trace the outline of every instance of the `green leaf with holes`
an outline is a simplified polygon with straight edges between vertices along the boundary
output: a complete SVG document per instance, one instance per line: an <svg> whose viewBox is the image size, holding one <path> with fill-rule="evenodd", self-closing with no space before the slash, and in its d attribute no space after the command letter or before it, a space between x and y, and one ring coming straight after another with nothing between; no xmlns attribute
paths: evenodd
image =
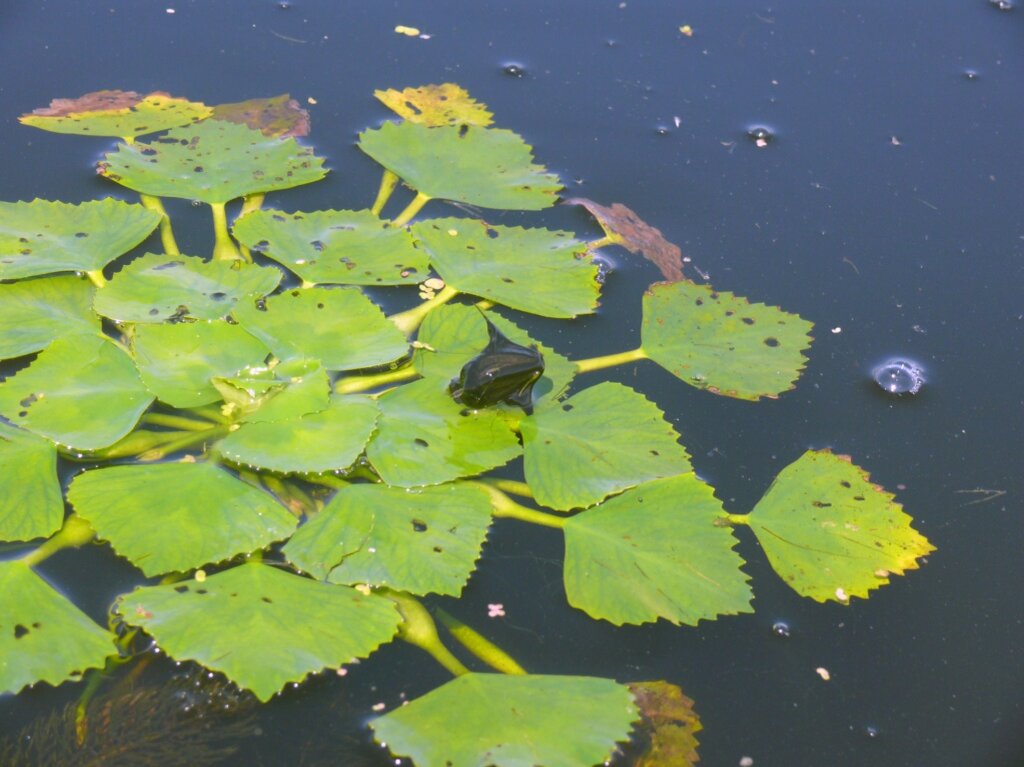
<svg viewBox="0 0 1024 767"><path fill-rule="evenodd" d="M349 587L322 583L262 564L248 563L213 575L200 582L194 581L140 588L119 598L116 609L128 623L142 627L170 657L180 661L191 660L223 674L239 686L250 690L262 701L267 701L286 684L302 682L306 676L325 668L335 668L365 657L394 636L401 618L392 601L373 595L365 595Z"/></svg>
<svg viewBox="0 0 1024 767"><path fill-rule="evenodd" d="M485 490L465 483L452 483L410 490L375 484L351 485L340 490L326 507L296 533L283 549L288 560L313 576L333 583L384 586L418 595L430 593L459 596L475 566L491 520L491 503Z"/></svg>
<svg viewBox="0 0 1024 767"><path fill-rule="evenodd" d="M619 383L605 382L581 391L563 402L541 409L521 421L524 449L524 469L526 478L539 504L562 510L590 506L611 494L649 480L690 471L690 461L686 450L678 442L679 436L656 406L636 391Z"/></svg>
<svg viewBox="0 0 1024 767"><path fill-rule="evenodd" d="M301 146L292 138L269 137L246 126L226 121L209 119L196 124L174 129L148 143L121 144L115 151L107 153L98 166L99 172L111 180L147 195L198 200L212 204L220 204L247 195L291 188L319 180L326 175L322 159L315 156L311 148Z"/></svg>
<svg viewBox="0 0 1024 767"><path fill-rule="evenodd" d="M435 127L406 121L401 123L386 122L379 128L366 130L359 135L359 147L379 163L397 175L422 195L496 209L539 210L553 205L562 186L558 177L533 162L531 147L512 131L471 125L456 125Z"/></svg>
<svg viewBox="0 0 1024 767"><path fill-rule="evenodd" d="M21 560L0 562L0 693L16 693L28 685L43 681L55 686L67 681L79 679L87 669L103 667L107 657L116 654L113 635L99 626Z"/></svg>
<svg viewBox="0 0 1024 767"><path fill-rule="evenodd" d="M401 331L357 288L332 288L316 287L288 291L259 302L240 302L233 314L241 326L265 343L282 360L301 358L321 360L327 370L351 370L387 364L404 357L408 352L408 343Z"/></svg>
<svg viewBox="0 0 1024 767"><path fill-rule="evenodd" d="M293 418L243 424L219 443L217 449L223 456L234 463L284 473L314 473L343 470L352 465L362 452L374 431L379 409L374 399L361 395L333 395L327 409Z"/></svg>
<svg viewBox="0 0 1024 767"><path fill-rule="evenodd" d="M0 315L0 359L7 359L39 351L56 338L79 334L100 335L100 321L92 310L94 287L89 281L75 276L67 275L22 280L14 283L0 284L0 306L4 307Z"/></svg>
<svg viewBox="0 0 1024 767"><path fill-rule="evenodd" d="M30 432L0 422L0 487L5 488L0 495L0 541L23 541L49 536L61 527L64 517L64 504L56 468L57 462L56 448L51 442Z"/></svg>
<svg viewBox="0 0 1024 767"><path fill-rule="evenodd" d="M113 279L95 294L94 308L99 314L120 322L143 323L160 323L172 318L176 320L187 318L212 320L226 317L241 299L266 296L276 288L281 278L280 270L257 266L239 261L208 261L192 256L173 256L158 254L146 254L134 260L114 275Z"/></svg>
<svg viewBox="0 0 1024 767"><path fill-rule="evenodd" d="M130 138L196 122L209 116L212 110L204 104L175 97L163 92L152 92L144 96L134 91L103 90L89 93L73 99L56 99L48 106L23 115L18 120L23 124L58 133L92 136Z"/></svg>
<svg viewBox="0 0 1024 767"><path fill-rule="evenodd" d="M675 624L695 625L702 619L712 620L720 616L749 612L752 594L742 569L743 559L732 549L737 542L730 527L722 524L723 509L712 488L690 473L646 483L566 520L564 580L568 602L591 616L617 625L655 622L661 617Z"/></svg>
<svg viewBox="0 0 1024 767"><path fill-rule="evenodd" d="M142 382L131 358L107 339L78 336L55 340L26 368L0 383L0 414L16 425L46 437L59 444L82 450L94 450L113 444L132 429L153 398Z"/></svg>
<svg viewBox="0 0 1024 767"><path fill-rule="evenodd" d="M518 439L501 412L495 409L470 410L454 402L448 394L446 384L434 379L423 379L389 391L379 398L381 416L377 433L366 450L369 460L387 484L402 487L409 487L439 484L462 477L472 476L504 464L521 453Z"/></svg>
<svg viewBox="0 0 1024 767"><path fill-rule="evenodd" d="M31 202L0 202L0 279L9 280L69 271L89 272L99 270L143 241L158 225L161 216L141 206L108 198L75 204L36 199Z"/></svg>
<svg viewBox="0 0 1024 767"><path fill-rule="evenodd" d="M333 210L289 213L273 210L256 210L242 217L234 224L233 233L242 244L271 258L295 273L307 283L320 284L385 285L414 284L424 279L428 272L428 256L415 247L412 236L405 228L392 226L367 210Z"/></svg>
<svg viewBox="0 0 1024 767"><path fill-rule="evenodd" d="M822 450L807 452L780 473L746 520L756 535L774 570L798 593L819 602L836 601L847 603L851 597L867 597L870 591L889 583L890 577L918 567L918 560L934 550L934 546L911 526L912 521L890 493L871 482L868 473L854 464L848 457Z"/></svg>
<svg viewBox="0 0 1024 767"><path fill-rule="evenodd" d="M421 221L413 226L413 233L422 248L428 252L433 266L449 286L461 292L483 297L518 310L549 317L568 318L595 311L598 297L597 268L589 258L584 258L585 246L568 232L536 228L506 227L466 218L446 218Z"/></svg>
<svg viewBox="0 0 1024 767"><path fill-rule="evenodd" d="M806 362L803 352L810 346L812 323L774 307L749 302L744 298L703 285L686 282L654 283L643 297L642 351L651 359L688 384L726 396L747 400L777 396L793 387Z"/></svg>
<svg viewBox="0 0 1024 767"><path fill-rule="evenodd" d="M190 408L220 401L221 395L211 381L216 376L234 375L245 367L261 365L269 353L267 346L237 326L218 319L217 321L137 326L133 345L133 353L143 381L147 387L159 400L176 408Z"/></svg>
<svg viewBox="0 0 1024 767"><path fill-rule="evenodd" d="M108 541L117 553L125 557L149 576L178 571L186 571L260 549L292 534L298 521L272 496L243 482L214 463L181 463L109 466L83 472L74 478L66 495L78 515L88 521L100 538Z"/></svg>
<svg viewBox="0 0 1024 767"><path fill-rule="evenodd" d="M609 762L618 743L626 741L639 714L629 689L609 679L577 676L534 675L507 675L488 673L467 673L369 723L376 739L397 756L407 757L419 767L478 767L485 764L495 767L583 767Z"/></svg>
<svg viewBox="0 0 1024 767"><path fill-rule="evenodd" d="M483 350L489 340L485 316L509 339L524 346L538 346L543 356L545 368L544 373L533 387L534 402L538 403L561 395L575 376L576 366L566 358L549 347L539 343L515 324L495 312L482 313L476 307L457 304L446 304L432 310L420 326L417 337L421 345L414 351L413 364L421 376L440 378L446 381L457 378L463 366Z"/></svg>

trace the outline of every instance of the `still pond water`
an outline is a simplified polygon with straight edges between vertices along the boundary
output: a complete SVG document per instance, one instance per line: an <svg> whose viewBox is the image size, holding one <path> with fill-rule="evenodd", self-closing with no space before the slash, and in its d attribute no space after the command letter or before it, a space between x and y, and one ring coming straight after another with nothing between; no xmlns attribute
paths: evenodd
<svg viewBox="0 0 1024 767"><path fill-rule="evenodd" d="M896 496L937 549L922 568L849 607L801 600L774 576L752 536L740 535L755 593L755 613L700 625L614 628L565 607L559 538L499 521L458 611L481 618L493 638L533 671L673 681L695 700L702 721L701 764L729 767L748 757L757 767L829 765L1024 765L1024 632L1020 454L1024 249L1021 132L1024 121L1024 8L1004 11L985 1L702 3L581 0L552 3L131 0L39 1L0 8L0 142L5 149L0 198L83 200L122 191L88 173L102 145L21 128L13 118L52 99L105 88L159 90L213 104L289 92L313 113L310 141L334 168L327 180L270 199L290 209L365 207L375 190L380 171L354 144L355 132L388 117L372 90L449 81L459 83L535 147L536 157L565 180L568 194L627 204L665 233L717 287L792 311L816 323L809 364L795 391L759 405L717 398L686 386L652 364L629 365L611 373L654 399L680 431L698 469L732 511L748 511L778 471L810 447L848 453ZM443 683L445 673L409 647L388 645L343 680L319 680L271 704L260 716L260 731L229 764L388 764L345 723L364 720L378 701L394 705ZM641 288L659 278L655 268L618 252L599 314L572 324L536 321L532 332L577 359L631 347L637 342ZM102 623L110 600L136 582L132 568L95 546L49 560L44 573ZM0 729L5 735L74 699L78 689L67 685L0 701ZM895 356L920 364L927 381L915 396L890 397L872 380L873 369ZM182 252L206 252L208 220L183 206L177 217ZM558 207L531 221L596 237L597 230L579 208ZM486 622L487 604L501 602L507 616ZM397 35L398 24L418 27L429 39Z"/></svg>

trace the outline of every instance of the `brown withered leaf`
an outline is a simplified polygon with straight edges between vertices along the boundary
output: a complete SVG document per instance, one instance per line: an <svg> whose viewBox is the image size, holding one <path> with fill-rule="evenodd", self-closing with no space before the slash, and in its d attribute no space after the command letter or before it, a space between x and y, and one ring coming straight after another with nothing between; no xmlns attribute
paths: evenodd
<svg viewBox="0 0 1024 767"><path fill-rule="evenodd" d="M66 116L70 114L103 110L127 109L136 105L145 98L139 93L133 91L111 90L99 90L76 98L68 99L61 98L53 99L48 107L35 109L30 114L39 116L52 117ZM148 95L152 96L170 96L165 92L158 91Z"/></svg>
<svg viewBox="0 0 1024 767"><path fill-rule="evenodd" d="M635 682L628 685L643 716L642 730L647 736L649 742L646 749L634 762L633 767L678 767L695 764L700 760L697 753L698 741L695 734L703 729L692 700L686 696L678 686L660 681Z"/></svg>
<svg viewBox="0 0 1024 767"><path fill-rule="evenodd" d="M665 239L660 230L646 223L631 209L621 203L613 203L609 208L585 198L570 198L564 203L584 206L597 220L609 239L624 247L632 253L639 253L657 266L666 280L672 282L683 280L681 251L679 247Z"/></svg>
<svg viewBox="0 0 1024 767"><path fill-rule="evenodd" d="M241 102L217 105L213 109L213 118L243 124L255 130L260 130L264 135L274 137L306 137L310 131L310 117L308 111L304 109L288 93L277 96L266 98L256 98Z"/></svg>
<svg viewBox="0 0 1024 767"><path fill-rule="evenodd" d="M414 88L410 87L400 91L393 89L385 90L376 90L374 94L379 100L406 120L410 122L420 123L431 127L449 125L474 125L485 127L493 122L492 115L485 106L474 99L460 86L450 83L436 85L427 85Z"/></svg>
<svg viewBox="0 0 1024 767"><path fill-rule="evenodd" d="M113 137L120 137L131 141L138 136L189 124L208 117L211 111L205 104L171 96L167 92L155 91L143 96L134 91L102 90L69 99L53 99L48 107L40 108L19 117L21 123L57 133Z"/></svg>

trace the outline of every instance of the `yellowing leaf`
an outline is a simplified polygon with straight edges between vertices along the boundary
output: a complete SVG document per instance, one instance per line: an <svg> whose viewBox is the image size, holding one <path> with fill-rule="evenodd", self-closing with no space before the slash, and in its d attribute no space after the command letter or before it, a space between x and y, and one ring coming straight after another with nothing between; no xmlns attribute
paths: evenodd
<svg viewBox="0 0 1024 767"><path fill-rule="evenodd" d="M374 95L383 103L407 121L433 126L464 124L487 126L493 123L492 116L485 106L472 98L466 90L452 83L407 88L401 91L393 89L375 91Z"/></svg>
<svg viewBox="0 0 1024 767"><path fill-rule="evenodd" d="M132 91L104 90L89 93L75 99L53 99L49 107L37 109L18 118L21 123L57 133L130 138L196 122L209 116L212 110L204 104L174 97L159 91L144 96Z"/></svg>

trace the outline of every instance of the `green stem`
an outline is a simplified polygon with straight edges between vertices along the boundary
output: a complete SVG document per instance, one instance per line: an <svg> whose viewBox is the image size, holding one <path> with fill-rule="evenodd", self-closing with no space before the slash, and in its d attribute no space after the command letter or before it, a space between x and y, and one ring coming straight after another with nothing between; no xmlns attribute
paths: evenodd
<svg viewBox="0 0 1024 767"><path fill-rule="evenodd" d="M91 461L98 460L107 460L132 456L136 456L158 447L185 434L194 432L177 432L155 431L141 429L132 432L111 446L82 454L62 452L62 456L73 460L82 459Z"/></svg>
<svg viewBox="0 0 1024 767"><path fill-rule="evenodd" d="M145 462L160 461L168 455L202 442L215 440L227 435L231 430L231 426L219 426L199 432L183 432L180 437L168 441L163 445L139 455L139 460Z"/></svg>
<svg viewBox="0 0 1024 767"><path fill-rule="evenodd" d="M35 566L60 550L67 548L75 548L85 544L94 538L95 534L89 523L75 514L71 514L65 521L61 529L53 536L38 547L21 558L22 562L29 566Z"/></svg>
<svg viewBox="0 0 1024 767"><path fill-rule="evenodd" d="M485 478L482 481L506 493L510 493L521 497L534 498L532 490L527 483L513 480L498 478Z"/></svg>
<svg viewBox="0 0 1024 767"><path fill-rule="evenodd" d="M409 222L422 208L432 198L418 191L416 195L407 206L391 223L395 226L403 226Z"/></svg>
<svg viewBox="0 0 1024 767"><path fill-rule="evenodd" d="M164 250L167 255L176 256L181 255L174 235L170 218L166 211L160 198L155 196L140 194L141 204L148 209L158 213L161 217L159 226L162 245Z"/></svg>
<svg viewBox="0 0 1024 767"><path fill-rule="evenodd" d="M514 518L523 521L544 526L556 528L565 528L566 518L528 508L517 503L499 489L489 484L477 481L472 483L485 490L490 497L494 517Z"/></svg>
<svg viewBox="0 0 1024 767"><path fill-rule="evenodd" d="M187 431L203 431L214 427L209 421L200 421L184 417L171 414L159 413L147 413L140 419L142 423L161 426Z"/></svg>
<svg viewBox="0 0 1024 767"><path fill-rule="evenodd" d="M265 199L265 193L253 193L244 197L242 206L239 214L239 218L253 211L260 210Z"/></svg>
<svg viewBox="0 0 1024 767"><path fill-rule="evenodd" d="M305 478L308 482L333 489L341 489L350 485L350 482L340 477L330 474L323 474L319 475L310 475Z"/></svg>
<svg viewBox="0 0 1024 767"><path fill-rule="evenodd" d="M587 373L623 364L640 360L647 359L645 351L641 347L636 349L624 352L575 361L573 363L577 369L577 373Z"/></svg>
<svg viewBox="0 0 1024 767"><path fill-rule="evenodd" d="M89 279L97 288L102 288L107 282L101 270L86 271L86 275Z"/></svg>
<svg viewBox="0 0 1024 767"><path fill-rule="evenodd" d="M718 515L718 518L731 525L750 525L749 514L742 515L723 512Z"/></svg>
<svg viewBox="0 0 1024 767"><path fill-rule="evenodd" d="M398 636L405 641L426 651L441 665L456 677L469 671L444 645L437 634L436 626L430 615L420 602L407 594L389 589L381 589L379 593L395 602L403 619L398 630Z"/></svg>
<svg viewBox="0 0 1024 767"><path fill-rule="evenodd" d="M371 208L371 212L378 216L390 197L397 185L399 178L396 174L389 170L385 169L383 173L379 189L375 200Z"/></svg>
<svg viewBox="0 0 1024 767"><path fill-rule="evenodd" d="M216 406L206 406L202 407L191 408L185 411L218 424L227 424L231 421L223 413L220 407Z"/></svg>
<svg viewBox="0 0 1024 767"><path fill-rule="evenodd" d="M298 517L315 512L317 506L306 493L296 486L272 475L261 475L261 481L268 489L282 501L285 506L294 516Z"/></svg>
<svg viewBox="0 0 1024 767"><path fill-rule="evenodd" d="M610 245L617 244L615 239L607 235L604 237L587 243L587 249L591 251Z"/></svg>
<svg viewBox="0 0 1024 767"><path fill-rule="evenodd" d="M443 610L439 608L434 611L437 617L453 637L475 656L485 663L501 673L512 675L523 675L527 673L518 663L500 648L488 640L480 634Z"/></svg>
<svg viewBox="0 0 1024 767"><path fill-rule="evenodd" d="M225 203L210 203L213 219L215 242L213 258L217 260L243 260L230 235L228 230Z"/></svg>
<svg viewBox="0 0 1024 767"><path fill-rule="evenodd" d="M389 316L390 320L404 333L409 336L417 329L427 314L435 308L449 301L458 295L458 291L447 285L432 298L408 310Z"/></svg>
<svg viewBox="0 0 1024 767"><path fill-rule="evenodd" d="M336 383L334 392L342 394L362 392L385 385L410 380L419 376L417 371L411 364L392 371L369 375L342 377Z"/></svg>

